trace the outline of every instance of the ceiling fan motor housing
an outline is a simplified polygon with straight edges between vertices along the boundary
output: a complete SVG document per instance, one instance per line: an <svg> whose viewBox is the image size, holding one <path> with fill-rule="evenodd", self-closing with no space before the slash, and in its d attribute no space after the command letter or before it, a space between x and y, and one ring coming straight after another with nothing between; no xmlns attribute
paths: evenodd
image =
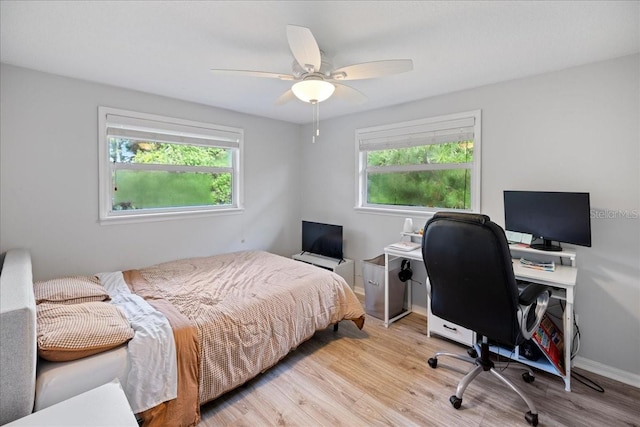
<svg viewBox="0 0 640 427"><path fill-rule="evenodd" d="M333 69L333 65L330 59L326 57L323 51L321 51L321 62L320 69L311 71L305 68L306 67L307 66L313 69L314 67L311 65L306 65L304 67L301 65L294 59L292 63L292 73L295 77L297 79L303 78L306 74L319 74L325 77L331 77L331 72Z"/></svg>

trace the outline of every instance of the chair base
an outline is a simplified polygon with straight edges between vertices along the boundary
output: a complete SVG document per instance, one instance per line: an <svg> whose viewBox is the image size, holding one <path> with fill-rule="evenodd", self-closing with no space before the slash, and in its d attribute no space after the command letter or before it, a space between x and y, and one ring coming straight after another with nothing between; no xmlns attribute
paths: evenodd
<svg viewBox="0 0 640 427"><path fill-rule="evenodd" d="M450 357L470 363L476 367L466 374L460 381L457 387L455 395L451 396L449 400L454 408L458 409L461 407L463 394L470 383L482 372L490 372L520 396L528 406L529 410L525 415L525 419L531 426L537 426L538 422L538 412L532 400L514 384L495 369L496 365L489 357L489 348L487 340L484 338L480 348L480 356L476 358L468 357L470 356L444 352L438 352L431 358L427 360L430 367L435 369L437 366L438 357L445 356ZM534 378L532 372L528 371L523 374L523 379L528 383L532 382Z"/></svg>

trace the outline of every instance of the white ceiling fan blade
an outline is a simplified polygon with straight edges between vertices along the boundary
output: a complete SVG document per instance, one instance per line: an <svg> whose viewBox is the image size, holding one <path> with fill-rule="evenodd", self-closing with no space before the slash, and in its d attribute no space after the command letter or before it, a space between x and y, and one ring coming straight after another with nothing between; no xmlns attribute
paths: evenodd
<svg viewBox="0 0 640 427"><path fill-rule="evenodd" d="M290 88L289 90L285 92L279 97L277 99L275 102L275 105L282 105L289 102L297 99L292 90Z"/></svg>
<svg viewBox="0 0 640 427"><path fill-rule="evenodd" d="M351 87L342 84L334 83L335 89L334 96L348 101L355 104L359 105L365 103L368 99L366 95L359 91Z"/></svg>
<svg viewBox="0 0 640 427"><path fill-rule="evenodd" d="M321 62L321 53L315 38L309 28L293 25L286 25L287 37L290 49L295 59L301 67L309 72L316 72L320 70Z"/></svg>
<svg viewBox="0 0 640 427"><path fill-rule="evenodd" d="M349 80L366 79L387 76L410 71L413 69L413 63L411 59L400 59L396 60L385 60L356 64L340 68L331 73L331 78L337 80Z"/></svg>
<svg viewBox="0 0 640 427"><path fill-rule="evenodd" d="M292 75L277 73L259 71L243 70L219 69L211 69L212 72L219 74L223 74L241 76L249 77L272 78L276 78L282 80L294 80L294 76Z"/></svg>

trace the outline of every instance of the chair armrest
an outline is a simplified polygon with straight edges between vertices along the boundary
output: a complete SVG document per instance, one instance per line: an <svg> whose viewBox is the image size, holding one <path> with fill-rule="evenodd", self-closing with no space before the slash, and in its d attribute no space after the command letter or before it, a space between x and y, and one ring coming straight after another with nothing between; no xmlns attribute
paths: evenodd
<svg viewBox="0 0 640 427"><path fill-rule="evenodd" d="M549 287L543 285L535 284L529 284L520 292L519 297L519 304L526 306L530 305L535 302L538 297L544 292L548 292L549 296L551 295L551 291Z"/></svg>
<svg viewBox="0 0 640 427"><path fill-rule="evenodd" d="M538 327L546 310L551 294L550 288L546 286L535 284L529 284L520 292L519 297L518 320L520 324L521 336L524 340L531 339Z"/></svg>

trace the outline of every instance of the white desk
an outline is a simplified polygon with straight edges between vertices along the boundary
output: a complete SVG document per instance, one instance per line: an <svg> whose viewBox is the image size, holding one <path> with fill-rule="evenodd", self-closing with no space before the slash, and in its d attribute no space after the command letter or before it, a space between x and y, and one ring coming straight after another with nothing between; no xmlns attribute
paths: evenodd
<svg viewBox="0 0 640 427"><path fill-rule="evenodd" d="M565 390L570 392L571 366L571 357L573 336L575 288L577 281L577 270L575 266L576 256L574 252L567 251L559 252L546 252L514 245L510 245L512 253L525 252L530 254L534 253L539 256L569 258L572 266L556 265L555 271L551 272L532 269L524 267L519 263L519 257L513 261L514 274L517 279L545 285L552 287L552 298L564 300L566 305L563 313L564 359L565 373L564 375L550 364L535 362L519 356L516 348L516 354L513 358L521 362L545 371L562 377L565 383Z"/></svg>
<svg viewBox="0 0 640 427"><path fill-rule="evenodd" d="M546 285L552 287L552 298L564 300L566 305L563 314L564 354L565 375L564 375L549 363L535 362L519 356L517 349L514 355L511 351L500 353L501 355L512 358L521 362L561 377L564 381L566 391L570 391L571 365L571 347L573 339L573 309L577 272L575 265L576 253L571 251L553 252L545 252L517 245L510 245L510 249L514 258L513 266L516 279ZM407 252L395 250L389 247L385 247L385 309L384 324L386 328L393 322L405 316L411 312L411 281L407 281L408 291L408 306L406 311L393 318L389 319L388 306L388 286L389 262L396 258L404 258L423 262L422 251L418 249ZM541 258L550 257L569 258L571 265L557 265L554 272L542 271L524 267L519 263L520 253L524 253ZM425 281L427 285L427 308L430 308L430 290L429 292L428 276ZM430 336L429 324L427 326L427 335Z"/></svg>

